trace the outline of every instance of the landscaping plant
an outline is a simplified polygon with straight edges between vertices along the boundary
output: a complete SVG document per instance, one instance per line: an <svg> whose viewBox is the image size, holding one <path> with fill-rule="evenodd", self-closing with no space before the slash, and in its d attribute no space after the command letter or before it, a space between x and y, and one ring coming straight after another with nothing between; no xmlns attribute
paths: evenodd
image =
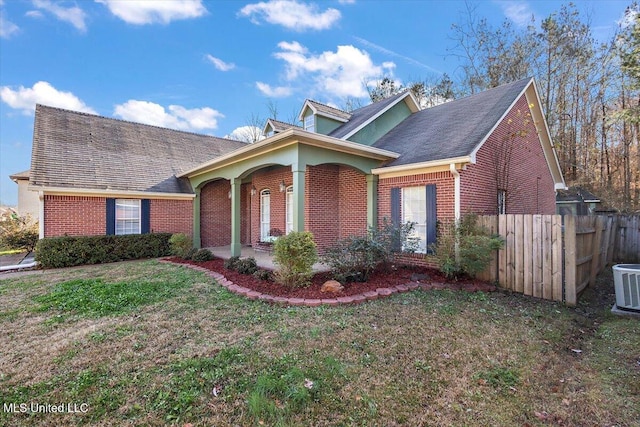
<svg viewBox="0 0 640 427"><path fill-rule="evenodd" d="M214 257L212 253L209 249L203 248L198 250L197 251L196 253L192 255L191 259L194 261L198 262L202 262L209 261L214 259Z"/></svg>
<svg viewBox="0 0 640 427"><path fill-rule="evenodd" d="M439 225L437 244L432 245L433 255L430 255L438 264L441 271L449 278L456 279L464 275L472 277L485 270L490 262L494 251L501 249L504 243L502 238L496 234L491 234L477 223L477 214L466 214L458 221Z"/></svg>
<svg viewBox="0 0 640 427"><path fill-rule="evenodd" d="M404 252L415 252L419 239L412 236L414 224L410 222L399 225L395 225L385 219L379 228L370 228L366 236L351 236L341 240L337 244L326 251L322 258L324 263L330 266L334 279L343 283L367 281L371 273L381 266L386 267L392 264L397 254Z"/></svg>
<svg viewBox="0 0 640 427"><path fill-rule="evenodd" d="M172 255L178 257L185 259L190 259L189 255L193 256L195 254L190 251L193 249L193 242L191 238L187 235L183 233L174 233L169 240L169 243Z"/></svg>
<svg viewBox="0 0 640 427"><path fill-rule="evenodd" d="M291 287L303 287L309 285L313 274L312 265L318 261L317 248L311 232L292 232L284 236L279 237L274 244L274 263L278 266L275 272L275 280L279 283Z"/></svg>
<svg viewBox="0 0 640 427"><path fill-rule="evenodd" d="M30 216L20 216L10 211L3 214L0 218L0 248L32 251L35 247L39 238L39 231L38 222L33 220Z"/></svg>

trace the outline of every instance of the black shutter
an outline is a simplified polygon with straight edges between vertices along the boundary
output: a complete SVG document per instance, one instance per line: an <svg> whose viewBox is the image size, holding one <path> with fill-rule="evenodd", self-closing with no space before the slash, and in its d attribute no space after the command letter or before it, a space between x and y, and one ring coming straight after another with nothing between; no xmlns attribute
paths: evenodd
<svg viewBox="0 0 640 427"><path fill-rule="evenodd" d="M106 198L106 235L115 235L115 198Z"/></svg>
<svg viewBox="0 0 640 427"><path fill-rule="evenodd" d="M141 199L141 233L146 234L150 233L150 199Z"/></svg>
<svg viewBox="0 0 640 427"><path fill-rule="evenodd" d="M426 228L426 237L427 253L432 253L430 246L436 243L437 233L437 214L436 191L436 184L430 184L426 186L426 217L427 221Z"/></svg>
<svg viewBox="0 0 640 427"><path fill-rule="evenodd" d="M396 226L400 225L401 221L401 189L397 187L393 187L395 188L391 188L391 218L392 224Z"/></svg>

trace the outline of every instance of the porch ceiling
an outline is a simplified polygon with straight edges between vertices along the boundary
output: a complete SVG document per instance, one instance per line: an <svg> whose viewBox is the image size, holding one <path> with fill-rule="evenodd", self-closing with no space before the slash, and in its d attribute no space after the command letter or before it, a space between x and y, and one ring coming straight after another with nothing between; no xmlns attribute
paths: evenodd
<svg viewBox="0 0 640 427"><path fill-rule="evenodd" d="M290 165L297 170L304 170L304 167L327 163L344 164L355 168L367 174L371 174L371 169L381 166L383 162L397 158L399 154L355 143L295 129L291 129L264 140L247 146L205 163L179 176L188 177L194 188L209 180L219 178L230 179L246 177L255 170L270 165Z"/></svg>

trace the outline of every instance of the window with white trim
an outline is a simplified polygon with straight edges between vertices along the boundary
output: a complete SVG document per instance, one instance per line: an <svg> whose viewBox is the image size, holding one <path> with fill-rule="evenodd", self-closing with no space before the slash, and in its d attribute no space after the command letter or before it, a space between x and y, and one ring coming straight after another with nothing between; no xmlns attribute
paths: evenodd
<svg viewBox="0 0 640 427"><path fill-rule="evenodd" d="M293 186L286 187L286 228L285 233L288 234L293 230Z"/></svg>
<svg viewBox="0 0 640 427"><path fill-rule="evenodd" d="M502 190L500 188L497 192L497 208L498 214L506 214L506 190Z"/></svg>
<svg viewBox="0 0 640 427"><path fill-rule="evenodd" d="M310 114L304 117L304 130L308 131L309 132L315 132L315 116L314 114Z"/></svg>
<svg viewBox="0 0 640 427"><path fill-rule="evenodd" d="M402 223L411 222L415 223L413 232L410 237L419 237L419 242L418 247L416 252L422 253L426 253L427 234L426 189L423 185L419 187L406 187L402 188L402 202L401 207L402 219Z"/></svg>
<svg viewBox="0 0 640 427"><path fill-rule="evenodd" d="M260 203L260 221L261 231L260 235L262 241L266 241L270 234L270 228L271 230L270 221L270 190L266 189L261 191L260 196L261 196Z"/></svg>
<svg viewBox="0 0 640 427"><path fill-rule="evenodd" d="M136 234L141 234L141 200L127 199L115 199L115 235Z"/></svg>

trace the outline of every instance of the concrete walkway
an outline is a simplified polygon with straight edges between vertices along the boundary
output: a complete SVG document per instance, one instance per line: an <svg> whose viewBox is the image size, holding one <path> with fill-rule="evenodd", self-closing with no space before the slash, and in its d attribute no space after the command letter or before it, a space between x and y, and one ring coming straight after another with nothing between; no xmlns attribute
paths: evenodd
<svg viewBox="0 0 640 427"><path fill-rule="evenodd" d="M35 256L32 251L26 254L26 256L24 252L18 254L4 255L0 257L0 271L7 271L18 270L26 268L33 268L36 264L35 260Z"/></svg>
<svg viewBox="0 0 640 427"><path fill-rule="evenodd" d="M276 266L273 261L273 256L268 252L255 250L251 247L246 246L241 248L241 258L253 257L259 267L270 270L275 270ZM224 259L229 259L231 256L230 246L224 246L222 247L211 247L207 248L212 252L214 256ZM329 271L329 267L326 265L319 262L313 265L313 270L318 272Z"/></svg>

